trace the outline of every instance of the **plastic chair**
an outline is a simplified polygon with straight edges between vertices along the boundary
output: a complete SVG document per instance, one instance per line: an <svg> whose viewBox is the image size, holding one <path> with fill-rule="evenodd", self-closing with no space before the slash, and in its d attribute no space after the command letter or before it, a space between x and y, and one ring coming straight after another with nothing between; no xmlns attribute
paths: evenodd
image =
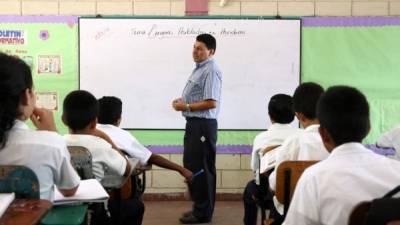
<svg viewBox="0 0 400 225"><path fill-rule="evenodd" d="M27 198L40 199L40 191L38 179L35 173L29 168L24 166L10 165L4 165L0 167L0 192L4 193L7 192L14 192L17 198Z"/></svg>

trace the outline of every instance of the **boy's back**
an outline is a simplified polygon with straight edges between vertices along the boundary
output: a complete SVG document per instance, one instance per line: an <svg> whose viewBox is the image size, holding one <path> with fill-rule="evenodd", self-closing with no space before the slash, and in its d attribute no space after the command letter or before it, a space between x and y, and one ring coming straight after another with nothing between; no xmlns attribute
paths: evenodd
<svg viewBox="0 0 400 225"><path fill-rule="evenodd" d="M328 225L347 224L350 214L355 206L362 201L369 201L381 197L400 184L400 162L377 155L364 147L361 142L367 135L370 129L369 105L366 97L357 89L345 86L335 86L329 88L318 101L317 114L320 124L319 132L326 148L330 153L328 158L310 167L303 173L298 182L284 224L324 224Z"/></svg>
<svg viewBox="0 0 400 225"><path fill-rule="evenodd" d="M329 225L342 224L347 224L350 214L355 206L362 201L371 201L372 199L381 197L400 183L400 163L394 160L386 158L372 152L358 143L349 143L340 146L335 149L326 160L320 162L306 170L297 184L295 193L286 219L284 224L325 224Z"/></svg>
<svg viewBox="0 0 400 225"><path fill-rule="evenodd" d="M124 151L132 157L139 159L141 165L146 165L149 159L152 154L148 149L138 142L138 140L128 132L116 126L109 124L97 124L97 128L107 134L115 144L118 148Z"/></svg>
<svg viewBox="0 0 400 225"><path fill-rule="evenodd" d="M78 134L66 134L64 138L68 146L82 146L88 149L92 156L92 167L93 173L96 179L100 181L104 178L104 173L106 169L110 170L114 174L120 175L120 176L124 175L126 166L126 161L116 150L112 149L111 145L107 142L101 138L92 135Z"/></svg>
<svg viewBox="0 0 400 225"><path fill-rule="evenodd" d="M310 160L322 160L328 157L329 153L325 148L318 132L319 125L311 125L305 129L287 138L281 146L276 149L276 165L275 169L271 174L269 178L270 186L274 190L276 186L276 174L277 168L281 163L285 161Z"/></svg>

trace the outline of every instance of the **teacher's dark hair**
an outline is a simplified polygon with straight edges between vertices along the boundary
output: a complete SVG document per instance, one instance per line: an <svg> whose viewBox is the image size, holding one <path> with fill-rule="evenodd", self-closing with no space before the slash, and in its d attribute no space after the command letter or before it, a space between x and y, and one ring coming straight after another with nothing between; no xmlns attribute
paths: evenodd
<svg viewBox="0 0 400 225"><path fill-rule="evenodd" d="M216 49L216 40L212 35L204 33L205 34L201 34L196 37L196 41L204 43L208 49L213 49L215 53Z"/></svg>

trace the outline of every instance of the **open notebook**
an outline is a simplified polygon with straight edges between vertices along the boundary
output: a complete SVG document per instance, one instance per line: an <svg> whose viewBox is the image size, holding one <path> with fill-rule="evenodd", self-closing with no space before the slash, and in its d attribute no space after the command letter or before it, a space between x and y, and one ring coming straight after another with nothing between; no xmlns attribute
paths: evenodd
<svg viewBox="0 0 400 225"><path fill-rule="evenodd" d="M0 193L0 217L2 216L11 203L15 198L15 194L13 193Z"/></svg>
<svg viewBox="0 0 400 225"><path fill-rule="evenodd" d="M90 179L86 180L81 180L77 191L74 196L66 197L65 197L59 192L57 188L55 188L54 203L52 204L56 205L69 204L73 203L88 202L103 202L107 200L108 200L109 196L105 190L99 182L95 179Z"/></svg>

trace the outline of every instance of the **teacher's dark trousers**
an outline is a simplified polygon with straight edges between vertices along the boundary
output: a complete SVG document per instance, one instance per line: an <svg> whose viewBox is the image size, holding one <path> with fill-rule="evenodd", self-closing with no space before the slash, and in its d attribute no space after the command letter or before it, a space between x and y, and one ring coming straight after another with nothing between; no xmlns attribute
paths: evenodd
<svg viewBox="0 0 400 225"><path fill-rule="evenodd" d="M183 159L184 167L195 173L203 169L205 172L195 177L189 185L189 189L193 203L193 214L198 218L202 220L211 220L214 211L216 187L216 168L215 164L217 135L217 121L214 119L194 118L187 118L184 139L184 154Z"/></svg>

